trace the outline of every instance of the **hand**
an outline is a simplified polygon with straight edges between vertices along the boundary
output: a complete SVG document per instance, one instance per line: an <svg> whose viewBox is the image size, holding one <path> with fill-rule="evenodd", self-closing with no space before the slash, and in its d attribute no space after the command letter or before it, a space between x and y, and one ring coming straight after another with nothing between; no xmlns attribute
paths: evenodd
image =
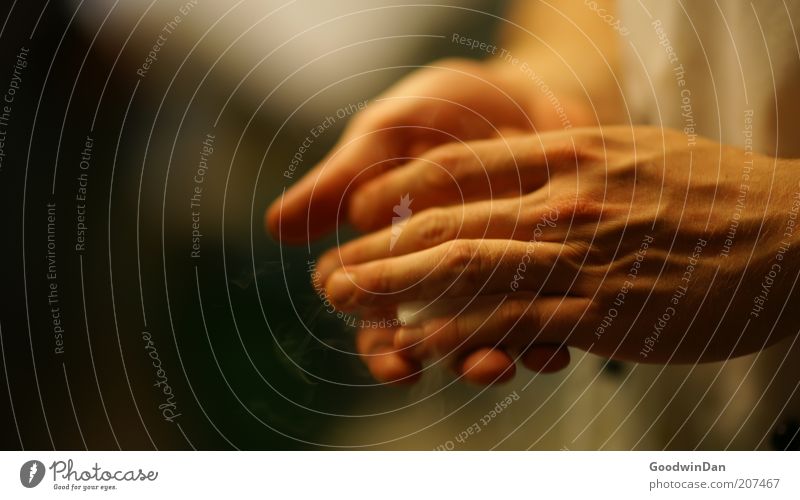
<svg viewBox="0 0 800 500"><path fill-rule="evenodd" d="M375 212L358 205L360 191L370 180L440 144L531 132L534 123L554 123L552 105L532 105L538 95L530 90L530 83L516 79L488 64L465 60L446 60L417 71L397 84L353 119L337 145L324 160L270 207L264 219L268 230L283 242L302 243L316 238L333 229L338 221L346 219L362 230L373 230L391 220L391 211Z"/></svg>
<svg viewBox="0 0 800 500"><path fill-rule="evenodd" d="M409 193L412 199L433 199L432 192L440 193L439 207L416 212L407 222L394 247L390 246L391 228L378 231L331 251L319 261L329 297L341 310L384 310L402 302L479 297L476 305L435 315L418 326L382 332L383 346L401 351L410 364L393 376L434 355L462 359L477 348L500 346L514 353L524 353L534 343L575 347L622 360L682 363L713 361L755 352L798 330L800 315L780 312L787 301L797 299L793 284L798 272L794 226L800 204L798 163L754 154L701 139L691 147L682 133L663 129L614 127L604 130L588 129L446 146L446 153L431 151L461 190L445 189L443 182L420 182L436 170L422 162L410 162L371 181L388 201ZM484 192L494 185L508 187L509 175L519 180L519 192L514 197L462 203L459 192ZM500 375L508 366L496 366L493 374Z"/></svg>

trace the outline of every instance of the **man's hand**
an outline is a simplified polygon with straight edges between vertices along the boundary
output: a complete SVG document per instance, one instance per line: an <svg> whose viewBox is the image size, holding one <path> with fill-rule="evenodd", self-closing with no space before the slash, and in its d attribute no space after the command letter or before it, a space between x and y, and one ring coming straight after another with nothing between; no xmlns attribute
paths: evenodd
<svg viewBox="0 0 800 500"><path fill-rule="evenodd" d="M396 355L410 363L386 377L380 360L367 363L378 378L401 379L418 369L418 362L435 355L463 361L479 348L496 346L523 355L533 343L575 347L622 360L686 363L720 360L757 351L797 330L800 317L780 314L787 300L796 300L797 253L794 226L800 204L797 165L703 140L690 147L684 134L664 129L619 127L605 130L587 129L445 146L426 155L434 162L413 161L371 179L350 201L355 210L379 212L405 193L429 210L417 211L408 221L394 247L390 245L391 229L384 229L330 251L318 263L328 296L340 310L384 311L406 301L477 300L472 304L430 317L419 326L380 331L380 346L398 368ZM483 376L509 372L504 360L493 367L483 364ZM372 330L362 331L359 347L370 346Z"/></svg>
<svg viewBox="0 0 800 500"><path fill-rule="evenodd" d="M491 65L467 60L445 60L415 72L391 88L352 120L338 144L323 161L269 208L265 222L269 231L283 242L302 243L316 238L332 230L338 221L346 219L362 230L376 229L386 222L387 211L373 212L351 204L363 186L387 171L440 144L524 133L534 129L530 109L531 93L528 85L508 76L504 76ZM555 113L544 106L538 114ZM391 220L391 207L387 216Z"/></svg>

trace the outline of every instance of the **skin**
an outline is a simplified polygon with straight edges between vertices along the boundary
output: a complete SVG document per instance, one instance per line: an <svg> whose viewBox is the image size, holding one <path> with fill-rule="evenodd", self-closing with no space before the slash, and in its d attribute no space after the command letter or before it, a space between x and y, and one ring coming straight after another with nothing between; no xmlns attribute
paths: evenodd
<svg viewBox="0 0 800 500"><path fill-rule="evenodd" d="M418 379L423 361L440 356L468 381L485 384L509 379L515 359L531 370L549 372L569 364L567 345L616 359L660 363L688 363L714 361L754 352L798 331L798 318L779 312L784 301L796 300L793 284L797 246L786 224L798 184L797 161L755 155L703 139L692 145L680 131L636 126L609 127L623 117L617 102L612 33L588 10L567 2L561 11L517 12L541 38L535 44L515 27L506 34L511 51L535 65L566 108L571 130L558 130L564 120L518 71L493 59L483 63L453 60L435 63L404 79L354 119L332 153L269 208L265 220L268 230L284 243L305 243L347 222L368 234L323 255L317 267L327 294L338 308L368 317L386 317L399 302L480 296L482 300L460 313L440 314L413 328L359 330L356 345L372 374L380 381L409 383ZM414 213L390 251L393 205L410 193ZM746 203L732 244L726 244L743 178L743 166L752 160ZM775 264L780 267L763 308L754 316L754 299ZM571 31L565 20L580 26L582 37Z"/></svg>
<svg viewBox="0 0 800 500"><path fill-rule="evenodd" d="M510 352L523 352L535 343L572 346L615 359L659 363L711 362L754 352L796 332L799 325L795 315L777 316L784 301L795 299L792 279L796 273L795 234L786 235L792 197L800 188L797 162L754 155L747 201L760 208L742 212L734 245L724 245L736 206L744 164L749 159L744 151L703 140L690 147L681 132L647 127L616 127L603 130L587 129L447 147L447 168L463 189L517 172L538 187L515 196L463 204L443 193L441 203L453 205L426 209L411 216L395 249L389 250L390 228L379 230L325 254L320 260L327 294L338 308L347 311L384 309L400 301L485 296L492 298L460 313L432 318L419 327L399 329L394 336L394 347L413 359L423 360L432 356L464 356L482 346L502 345ZM435 183L419 183L421 164L410 163L374 180L388 200L407 192L414 196L423 189L438 190ZM760 285L776 262L781 267L764 310L751 314ZM641 353L654 326L666 312L669 317L654 349ZM611 326L597 331L621 290L626 290ZM646 253L633 272L636 251L647 241ZM517 268L527 253L530 257L522 274ZM473 171L488 173L488 180L475 175ZM541 232L532 239L537 223ZM739 337L749 319L746 335Z"/></svg>
<svg viewBox="0 0 800 500"><path fill-rule="evenodd" d="M339 310L379 312L404 301L483 296L490 298L458 314L435 317L414 328L361 332L361 337L381 337L380 349L362 344L363 352L383 354L368 364L383 379L413 378L421 361L437 355L463 361L456 367L473 381L488 383L508 371L508 360L493 353L478 359L474 353L488 346L500 346L511 354L529 353L538 344L575 347L615 359L662 363L687 363L717 361L757 351L796 331L799 325L795 315L778 315L784 299L794 300L795 235L787 223L794 193L800 190L797 162L753 155L703 139L691 147L681 132L647 127L618 127L603 129L586 129L442 146L422 156L443 167L430 179L426 161L411 161L363 184L357 195L372 214L391 211L391 201L409 192L414 199L439 201L421 204L390 251L391 228L383 228L326 253L318 265L327 294ZM458 190L443 189L442 182L458 184L463 192L487 192L494 181L504 186L510 176L521 180L517 194L463 203ZM747 202L761 209L742 211L734 246L724 243L736 208L744 167L752 159ZM754 296L775 263L781 267L764 310L754 310ZM653 349L645 348L658 319L668 313L667 323ZM627 290L611 325L598 330L620 291ZM631 278L636 253L647 241L646 252ZM525 260L525 272L517 267Z"/></svg>

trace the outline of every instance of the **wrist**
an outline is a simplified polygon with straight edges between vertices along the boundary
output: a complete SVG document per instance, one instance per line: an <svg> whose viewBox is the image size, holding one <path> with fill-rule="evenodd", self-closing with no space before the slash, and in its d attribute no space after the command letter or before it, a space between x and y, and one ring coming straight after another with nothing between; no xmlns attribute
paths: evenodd
<svg viewBox="0 0 800 500"><path fill-rule="evenodd" d="M548 66L541 62L534 63L529 60L494 57L485 62L486 70L492 74L495 81L507 92L514 97L527 114L538 131L558 130L599 125L591 105L590 96L582 95L582 91L557 74L544 72L542 68ZM599 114L604 115L602 108ZM601 115L600 121L605 122Z"/></svg>
<svg viewBox="0 0 800 500"><path fill-rule="evenodd" d="M778 229L781 248L786 248L786 264L792 267L792 271L800 271L800 159L775 159L776 165L776 178L773 187L776 203L773 208L778 214L779 225Z"/></svg>
<svg viewBox="0 0 800 500"><path fill-rule="evenodd" d="M771 325L774 332L770 334L774 341L796 332L800 319L783 311L784 305L800 300L800 290L795 281L800 271L800 162L796 160L761 157L754 162L753 174L761 173L761 196L763 200L763 213L758 214L762 223L760 235L752 254L757 258L747 266L755 279L750 308L750 320L770 318L760 323L766 326Z"/></svg>

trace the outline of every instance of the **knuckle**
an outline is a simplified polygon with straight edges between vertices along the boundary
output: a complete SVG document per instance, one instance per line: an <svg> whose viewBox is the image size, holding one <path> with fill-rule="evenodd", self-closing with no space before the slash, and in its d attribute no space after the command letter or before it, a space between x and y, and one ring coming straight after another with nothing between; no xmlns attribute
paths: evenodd
<svg viewBox="0 0 800 500"><path fill-rule="evenodd" d="M604 206L591 198L583 195L579 195L575 197L572 213L574 217L580 220L588 219L593 220L600 216Z"/></svg>
<svg viewBox="0 0 800 500"><path fill-rule="evenodd" d="M356 228L362 231L366 231L371 229L376 225L374 209L369 208L374 206L375 200L373 193L373 182L371 185L361 189L352 195L348 201L348 219Z"/></svg>
<svg viewBox="0 0 800 500"><path fill-rule="evenodd" d="M530 303L518 300L508 300L497 311L499 322L503 329L503 334L507 334L521 326L529 326L522 323L527 323L527 319L531 314L532 308Z"/></svg>
<svg viewBox="0 0 800 500"><path fill-rule="evenodd" d="M455 230L452 218L447 210L439 208L433 208L425 211L419 214L412 231L416 238L418 243L426 247L431 247L451 240L454 236Z"/></svg>
<svg viewBox="0 0 800 500"><path fill-rule="evenodd" d="M563 243L557 256L560 266L576 273L581 273L586 262L593 254L592 252L597 250L597 248L580 239L575 238L567 240Z"/></svg>
<svg viewBox="0 0 800 500"><path fill-rule="evenodd" d="M477 293L477 291L485 286L490 278L491 273L489 271L494 270L499 264L485 255L485 247L480 243L465 242L462 252L461 265L459 268L454 268L453 273L458 269L459 274L453 274L454 285L452 289L455 294L467 296Z"/></svg>
<svg viewBox="0 0 800 500"><path fill-rule="evenodd" d="M465 148L459 144L449 144L439 147L433 150L423 158L429 163L430 170L434 170L438 172L440 177L450 182L457 180L464 175L465 156Z"/></svg>
<svg viewBox="0 0 800 500"><path fill-rule="evenodd" d="M447 170L443 169L438 163L424 161L420 165L420 174L424 180L424 184L432 191L451 190L454 182Z"/></svg>
<svg viewBox="0 0 800 500"><path fill-rule="evenodd" d="M455 240L445 246L445 254L441 263L444 267L444 271L446 275L450 276L453 281L457 280L463 283L465 278L470 279L469 273L473 276L480 263L478 256L473 244L465 240Z"/></svg>
<svg viewBox="0 0 800 500"><path fill-rule="evenodd" d="M607 151L611 144L603 134L593 131L574 136L575 156L580 160L602 160L606 155Z"/></svg>
<svg viewBox="0 0 800 500"><path fill-rule="evenodd" d="M564 214L564 218L573 220L575 222L595 221L599 219L603 212L604 206L601 201L597 201L596 197L581 193L558 198L553 203L554 209L560 214Z"/></svg>
<svg viewBox="0 0 800 500"><path fill-rule="evenodd" d="M517 230L526 238L530 238L534 241L542 241L547 239L547 233L557 226L563 216L561 210L557 207L548 205L540 209L528 210L523 210L519 215L515 214L509 216L508 222L517 226Z"/></svg>

